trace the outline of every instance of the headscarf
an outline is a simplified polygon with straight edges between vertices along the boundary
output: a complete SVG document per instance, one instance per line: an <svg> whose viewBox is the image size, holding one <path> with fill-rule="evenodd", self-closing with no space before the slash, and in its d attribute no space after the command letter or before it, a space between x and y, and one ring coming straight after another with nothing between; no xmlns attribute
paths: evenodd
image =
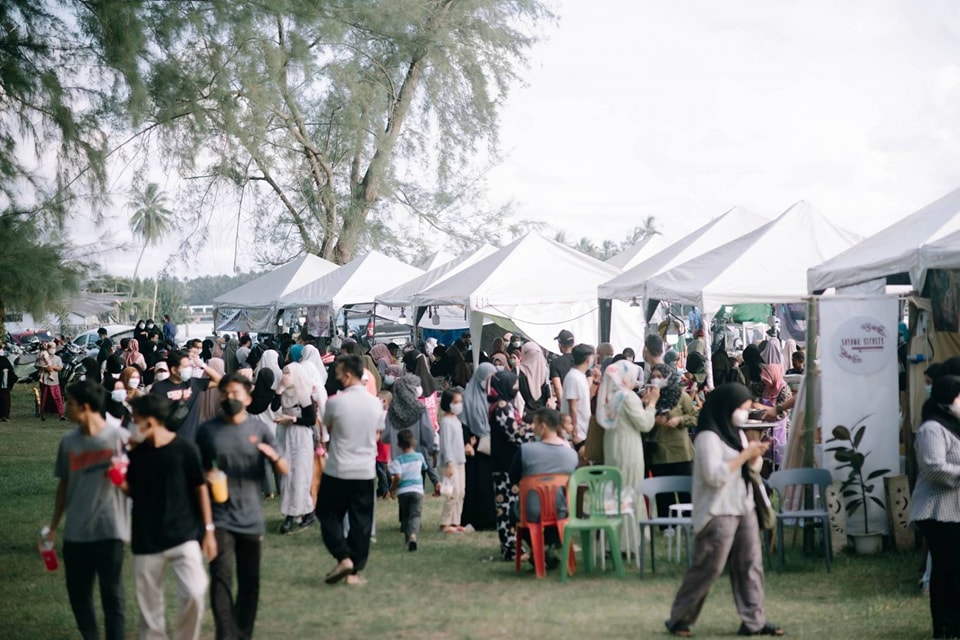
<svg viewBox="0 0 960 640"><path fill-rule="evenodd" d="M239 369L239 362L237 356L237 351L239 347L239 341L235 338L231 338L226 344L222 350L222 357L226 367L231 373Z"/></svg>
<svg viewBox="0 0 960 640"><path fill-rule="evenodd" d="M497 351L493 353L490 357L491 361L495 366L499 366L505 369L508 364L508 359L505 353Z"/></svg>
<svg viewBox="0 0 960 640"><path fill-rule="evenodd" d="M936 421L956 436L960 438L960 420L952 414L950 407L960 393L960 376L947 374L939 376L933 383L930 398L926 400L922 408L922 421Z"/></svg>
<svg viewBox="0 0 960 640"><path fill-rule="evenodd" d="M775 405L781 391L786 386L782 365L768 365L762 366L761 379L764 385L764 389L761 397L763 401L771 406Z"/></svg>
<svg viewBox="0 0 960 640"><path fill-rule="evenodd" d="M788 365L792 366L792 355L798 351L797 342L793 338L785 340L782 351L782 363L784 366Z"/></svg>
<svg viewBox="0 0 960 640"><path fill-rule="evenodd" d="M488 380L497 372L495 366L489 363L481 363L470 379L464 390L463 395L464 410L462 416L464 424L469 428L472 433L478 437L483 437L489 435L489 425L488 420L489 404L487 398Z"/></svg>
<svg viewBox="0 0 960 640"><path fill-rule="evenodd" d="M100 366L97 362L96 358L92 357L86 357L81 361L84 371L86 380L92 380L98 383L101 382L101 377Z"/></svg>
<svg viewBox="0 0 960 640"><path fill-rule="evenodd" d="M683 390L681 386L682 378L677 370L665 364L656 364L651 367L651 372L655 371L660 373L666 382L664 386L660 389L660 395L656 405L656 413L665 413L671 411L679 403Z"/></svg>
<svg viewBox="0 0 960 640"><path fill-rule="evenodd" d="M761 381L762 366L765 362L758 348L754 345L748 345L743 352L743 365L747 373L746 377L748 382L756 382Z"/></svg>
<svg viewBox="0 0 960 640"><path fill-rule="evenodd" d="M255 370L255 375L259 376L259 372L265 369L269 369L273 374L273 389L276 393L278 389L281 381L282 372L279 366L279 353L272 349L264 351L259 361Z"/></svg>
<svg viewBox="0 0 960 640"><path fill-rule="evenodd" d="M428 397L434 394L437 390L435 382L429 370L429 366L426 357L418 351L410 351L403 356L403 362L408 372L417 375L420 379L420 383L423 389L422 397Z"/></svg>
<svg viewBox="0 0 960 640"><path fill-rule="evenodd" d="M769 365L778 365L782 366L783 362L783 350L778 338L774 337L769 337L764 348L761 352L764 362Z"/></svg>
<svg viewBox="0 0 960 640"><path fill-rule="evenodd" d="M720 347L712 355L711 361L714 385L718 386L725 383L734 381L736 375L731 373L735 370L733 362L727 353L723 342Z"/></svg>
<svg viewBox="0 0 960 640"><path fill-rule="evenodd" d="M369 354L379 366L382 361L384 367L391 365L393 362L390 352L386 344L378 343L371 347Z"/></svg>
<svg viewBox="0 0 960 640"><path fill-rule="evenodd" d="M733 411L752 398L750 390L742 384L736 383L731 383L718 386L711 393L707 395L699 415L697 429L698 433L708 431L714 431L726 445L737 451L743 450L739 429L731 423ZM741 470L741 474L746 481L748 477L748 465L744 464Z"/></svg>
<svg viewBox="0 0 960 640"><path fill-rule="evenodd" d="M314 395L313 399L317 402L321 416L325 408L327 399L327 393L325 387L327 379L327 372L326 368L323 364L319 351L315 346L309 344L304 346L300 363L310 376L314 383Z"/></svg>
<svg viewBox="0 0 960 640"><path fill-rule="evenodd" d="M294 344L290 346L289 353L289 358L290 362L300 362L301 358L302 358L303 346L298 344Z"/></svg>
<svg viewBox="0 0 960 640"><path fill-rule="evenodd" d="M489 403L488 408L488 422L495 409L501 409L512 410L516 424L522 424L522 417L516 405L516 399L518 395L518 379L517 375L509 371L497 371L490 380L487 399ZM507 407L501 408L497 406L501 401L506 403Z"/></svg>
<svg viewBox="0 0 960 640"><path fill-rule="evenodd" d="M140 353L138 340L131 339L128 345L128 350L124 355L124 363L128 368L137 364L143 365L144 363L143 355Z"/></svg>
<svg viewBox="0 0 960 640"><path fill-rule="evenodd" d="M222 377L225 373L225 363L223 359L219 358L210 358L206 363L207 366L215 370Z"/></svg>
<svg viewBox="0 0 960 640"><path fill-rule="evenodd" d="M521 361L519 365L520 374L526 379L529 388L530 398L535 401L539 401L542 391L542 387L546 383L548 374L548 366L542 350L538 345L532 342L526 342L523 346L521 352Z"/></svg>
<svg viewBox="0 0 960 640"><path fill-rule="evenodd" d="M250 405L247 410L251 415L258 415L264 412L271 404L275 396L274 388L275 384L274 374L272 370L268 368L264 368L257 373L253 389L251 394L252 400Z"/></svg>
<svg viewBox="0 0 960 640"><path fill-rule="evenodd" d="M283 372L288 375L288 383L283 389L281 403L284 409L297 408L310 405L313 403L312 397L314 384L305 368L299 362L291 362L285 366Z"/></svg>
<svg viewBox="0 0 960 640"><path fill-rule="evenodd" d="M604 369L597 397L596 418L602 428L609 429L614 427L628 393L633 393L632 384L637 381L640 369L637 365L626 360L622 360L609 365Z"/></svg>
<svg viewBox="0 0 960 640"><path fill-rule="evenodd" d="M698 352L689 353L686 363L686 371L694 375L695 380L701 385L706 379L705 360L703 355Z"/></svg>
<svg viewBox="0 0 960 640"><path fill-rule="evenodd" d="M213 352L214 342L209 339L203 339L202 344L200 355L200 357L205 363L213 357Z"/></svg>
<svg viewBox="0 0 960 640"><path fill-rule="evenodd" d="M392 389L393 399L388 410L388 415L394 428L402 429L407 427L419 420L425 410L424 404L420 403L416 394L416 388L422 384L418 376L409 373L402 376L395 381Z"/></svg>

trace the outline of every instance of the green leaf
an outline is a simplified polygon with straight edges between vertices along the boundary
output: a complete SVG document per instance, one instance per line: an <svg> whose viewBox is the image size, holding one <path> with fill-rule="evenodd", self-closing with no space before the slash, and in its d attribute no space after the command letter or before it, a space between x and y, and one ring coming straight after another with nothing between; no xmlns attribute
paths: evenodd
<svg viewBox="0 0 960 640"><path fill-rule="evenodd" d="M885 469L880 469L874 471L870 473L866 479L868 481L882 476L889 472Z"/></svg>
<svg viewBox="0 0 960 640"><path fill-rule="evenodd" d="M859 446L865 434L866 428L865 426L861 426L856 432L855 437L854 435L853 445L855 448Z"/></svg>
<svg viewBox="0 0 960 640"><path fill-rule="evenodd" d="M856 499L846 504L846 510L848 515L852 515L862 506L863 502L861 499Z"/></svg>
<svg viewBox="0 0 960 640"><path fill-rule="evenodd" d="M850 440L851 435L850 430L846 427L841 425L837 425L832 431L833 437L839 440Z"/></svg>
<svg viewBox="0 0 960 640"><path fill-rule="evenodd" d="M870 496L869 498L882 509L886 508L884 504L880 499L876 497Z"/></svg>
<svg viewBox="0 0 960 640"><path fill-rule="evenodd" d="M846 490L842 492L842 496L845 498L853 497L859 495L859 491L853 490Z"/></svg>
<svg viewBox="0 0 960 640"><path fill-rule="evenodd" d="M854 454L848 449L842 449L835 452L834 458L839 462L850 462Z"/></svg>

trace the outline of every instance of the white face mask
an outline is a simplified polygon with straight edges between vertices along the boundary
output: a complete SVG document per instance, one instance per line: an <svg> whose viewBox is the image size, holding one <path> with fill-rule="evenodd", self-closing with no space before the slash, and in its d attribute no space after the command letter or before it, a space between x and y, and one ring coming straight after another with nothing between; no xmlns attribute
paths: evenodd
<svg viewBox="0 0 960 640"><path fill-rule="evenodd" d="M111 392L111 398L116 402L120 402L124 401L127 395L126 390L122 389L116 389Z"/></svg>
<svg viewBox="0 0 960 640"><path fill-rule="evenodd" d="M131 389L135 389L139 388L141 380L137 377L133 377L128 380L127 386Z"/></svg>
<svg viewBox="0 0 960 640"><path fill-rule="evenodd" d="M502 365L495 365L497 371L504 371L505 367Z"/></svg>
<svg viewBox="0 0 960 640"><path fill-rule="evenodd" d="M650 384L662 390L667 384L667 380L663 378L650 378Z"/></svg>
<svg viewBox="0 0 960 640"><path fill-rule="evenodd" d="M747 424L749 417L749 411L745 409L736 409L733 413L731 419L732 424L737 427L741 427Z"/></svg>
<svg viewBox="0 0 960 640"><path fill-rule="evenodd" d="M385 375L383 379L383 381L384 385L388 386L392 386L394 384L395 380L394 376L390 375Z"/></svg>
<svg viewBox="0 0 960 640"><path fill-rule="evenodd" d="M165 370L160 370L156 372L155 377L156 381L162 381L167 380L170 376L169 372Z"/></svg>
<svg viewBox="0 0 960 640"><path fill-rule="evenodd" d="M931 395L932 389L932 385L930 384L926 384L925 387L925 394L928 399Z"/></svg>
<svg viewBox="0 0 960 640"><path fill-rule="evenodd" d="M179 374L181 381L187 381L193 377L193 369L191 366L179 367Z"/></svg>
<svg viewBox="0 0 960 640"><path fill-rule="evenodd" d="M956 398L950 408L951 413L956 417L960 419L960 397Z"/></svg>
<svg viewBox="0 0 960 640"><path fill-rule="evenodd" d="M450 408L452 414L457 415L461 415L463 411L463 406L462 402L460 403L451 403Z"/></svg>
<svg viewBox="0 0 960 640"><path fill-rule="evenodd" d="M135 423L131 425L130 435L130 439L135 442L140 443L144 441L146 437L146 433L141 428L138 424Z"/></svg>
<svg viewBox="0 0 960 640"><path fill-rule="evenodd" d="M419 386L415 388L415 393L418 398L422 396L423 396L423 390L422 386Z"/></svg>

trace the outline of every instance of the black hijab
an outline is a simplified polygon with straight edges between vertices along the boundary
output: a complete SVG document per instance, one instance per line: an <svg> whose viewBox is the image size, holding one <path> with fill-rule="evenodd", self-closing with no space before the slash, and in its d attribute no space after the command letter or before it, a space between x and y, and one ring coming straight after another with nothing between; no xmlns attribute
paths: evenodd
<svg viewBox="0 0 960 640"><path fill-rule="evenodd" d="M765 364L759 348L754 345L749 345L744 349L743 354L744 367L747 374L746 378L750 382L761 382L762 365Z"/></svg>
<svg viewBox="0 0 960 640"><path fill-rule="evenodd" d="M726 445L738 451L743 450L739 429L732 424L732 413L745 402L752 399L752 395L749 389L740 383L729 383L717 387L707 395L699 415L697 429L698 433L705 431L714 431Z"/></svg>
<svg viewBox="0 0 960 640"><path fill-rule="evenodd" d="M491 404L496 403L502 400L512 405L518 392L515 386L518 381L518 377L513 373L509 371L499 371L491 377L489 385L488 396L488 400Z"/></svg>
<svg viewBox="0 0 960 640"><path fill-rule="evenodd" d="M205 339L202 342L202 347L200 355L200 358L205 362L209 361L213 356L212 352L214 344L213 340Z"/></svg>
<svg viewBox="0 0 960 640"><path fill-rule="evenodd" d="M419 421L425 410L424 405L419 402L415 389L423 383L415 374L406 374L394 381L393 390L393 399L388 410L388 416L394 428L398 430L407 428Z"/></svg>
<svg viewBox="0 0 960 640"><path fill-rule="evenodd" d="M86 380L92 380L99 383L101 381L100 366L95 357L86 357L81 362L84 369Z"/></svg>
<svg viewBox="0 0 960 640"><path fill-rule="evenodd" d="M956 356L948 359L942 363L937 374L939 376L951 375L954 376L960 376L960 356Z"/></svg>
<svg viewBox="0 0 960 640"><path fill-rule="evenodd" d="M275 376L271 369L264 367L257 373L254 387L251 394L252 400L250 405L247 410L251 415L258 415L264 412L270 406L276 395L273 388L275 381Z"/></svg>
<svg viewBox="0 0 960 640"><path fill-rule="evenodd" d="M955 435L960 438L960 419L951 412L950 408L954 401L960 394L960 376L954 375L941 375L933 383L930 397L924 404L922 408L922 418L924 422L929 420L936 421Z"/></svg>
<svg viewBox="0 0 960 640"><path fill-rule="evenodd" d="M430 371L428 363L425 356L418 351L413 350L404 354L402 361L407 372L418 376L423 390L421 397L429 397L437 391L436 384Z"/></svg>

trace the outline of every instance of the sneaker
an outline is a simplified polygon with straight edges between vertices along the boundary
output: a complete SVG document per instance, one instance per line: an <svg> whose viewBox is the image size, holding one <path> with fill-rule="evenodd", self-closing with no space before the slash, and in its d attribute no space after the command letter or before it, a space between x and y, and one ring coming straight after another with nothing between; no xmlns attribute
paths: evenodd
<svg viewBox="0 0 960 640"><path fill-rule="evenodd" d="M289 534L293 531L295 524L293 517L287 516L279 528L278 533L281 535L285 535Z"/></svg>
<svg viewBox="0 0 960 640"><path fill-rule="evenodd" d="M417 541L416 540L412 540L408 542L408 551L413 552L417 551L418 547Z"/></svg>
<svg viewBox="0 0 960 640"><path fill-rule="evenodd" d="M298 530L304 530L314 525L317 521L315 515L311 513L304 516L301 521L297 526Z"/></svg>

